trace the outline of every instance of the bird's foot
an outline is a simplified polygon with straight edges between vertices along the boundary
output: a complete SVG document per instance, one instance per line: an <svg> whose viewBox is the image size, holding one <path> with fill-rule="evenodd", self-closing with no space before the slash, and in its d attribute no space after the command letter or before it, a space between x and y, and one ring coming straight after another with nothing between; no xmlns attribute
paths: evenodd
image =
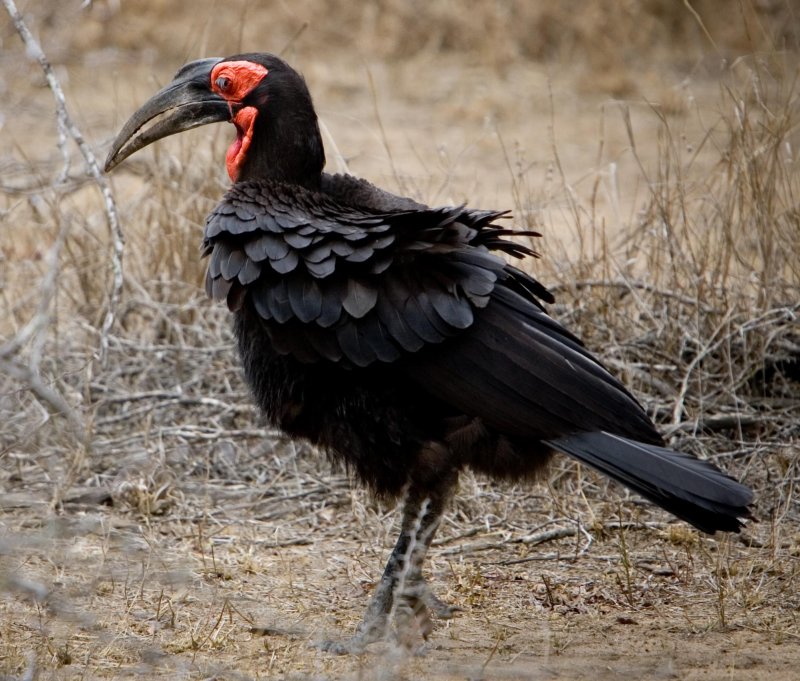
<svg viewBox="0 0 800 681"><path fill-rule="evenodd" d="M395 615L398 637L410 643L415 639L419 640L420 635L425 641L433 630L433 621L432 616L441 619L452 619L461 608L445 603L435 595L426 581L419 579L407 588L398 600Z"/></svg>
<svg viewBox="0 0 800 681"><path fill-rule="evenodd" d="M423 582L422 585L423 591L422 596L422 600L425 606L439 619L452 619L456 613L461 611L460 607L446 603L437 597L432 591L427 583Z"/></svg>
<svg viewBox="0 0 800 681"><path fill-rule="evenodd" d="M349 654L356 655L364 653L368 645L387 638L390 632L388 621L388 615L384 613L373 614L369 607L365 617L359 625L355 633L350 639L343 641L328 640L312 643L313 647L338 655L344 655Z"/></svg>
<svg viewBox="0 0 800 681"><path fill-rule="evenodd" d="M370 644L380 641L391 641L410 650L419 648L420 639L426 640L434 628L432 616L441 619L452 619L461 608L444 603L436 596L425 581L420 579L406 586L401 593L387 596L386 590L380 585L353 637L345 641L324 641L313 644L316 648L339 655L350 654L362 654ZM390 620L393 615L394 628Z"/></svg>

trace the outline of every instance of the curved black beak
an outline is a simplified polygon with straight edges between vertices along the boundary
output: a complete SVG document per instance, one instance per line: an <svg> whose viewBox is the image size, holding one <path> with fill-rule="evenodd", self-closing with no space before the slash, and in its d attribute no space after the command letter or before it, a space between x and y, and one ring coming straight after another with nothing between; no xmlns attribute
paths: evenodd
<svg viewBox="0 0 800 681"><path fill-rule="evenodd" d="M230 120L231 115L229 106L225 99L210 90L210 78L213 67L223 59L207 58L188 63L180 69L171 83L156 94L131 116L114 141L105 163L105 172L109 171L130 155L153 142L164 137L210 123ZM161 114L167 115L146 130L140 131L146 124Z"/></svg>

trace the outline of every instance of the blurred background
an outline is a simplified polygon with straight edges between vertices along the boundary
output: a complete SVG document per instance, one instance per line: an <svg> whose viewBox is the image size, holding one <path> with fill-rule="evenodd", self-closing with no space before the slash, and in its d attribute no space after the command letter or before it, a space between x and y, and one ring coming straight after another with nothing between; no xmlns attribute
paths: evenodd
<svg viewBox="0 0 800 681"><path fill-rule="evenodd" d="M796 3L790 0L697 0L688 4L673 0L635 0L620 2L542 2L484 1L465 6L449 0L351 3L344 0L301 0L297 2L214 1L182 2L135 0L68 2L23 2L19 5L63 80L74 116L100 148L133 110L184 63L195 58L249 51L269 51L281 54L306 76L321 114L343 156L352 162L354 171L374 176L393 173L419 178L417 193L430 192L430 183L453 171L472 181L459 190L466 197L485 190L484 200L507 199L508 174L501 171L517 145L525 151L527 163L548 161L554 135L570 170L589 169L595 160L605 118L599 110L619 100L638 107L657 107L667 115L680 116L718 94L711 84L746 55L761 54L797 45L799 26ZM17 160L40 161L53 150L51 106L41 73L28 59L5 16L0 25L3 147ZM621 152L615 145L619 117L614 111L606 160ZM495 137L503 135L505 153ZM582 147L573 161L574 145Z"/></svg>
<svg viewBox="0 0 800 681"><path fill-rule="evenodd" d="M324 125L330 171L346 170L423 201L516 208L519 220L552 224L544 248L573 253L589 231L575 226L571 208L563 204L563 186L603 211L603 228L615 234L629 225L648 198L645 173L653 172L660 154L656 144L632 144L631 136L655 142L665 119L697 169L707 169L718 160L705 143L718 141L721 89L734 87L747 100L773 96L777 83L792 82L790 54L798 43L798 4L792 0L698 0L687 4L673 0L634 0L622 2L476 2L466 8L452 1L354 3L336 0L263 3L250 0L181 2L134 0L69 2L21 2L20 8L53 64L68 97L71 115L101 156L124 120L184 63L195 58L249 51L279 52L306 77ZM31 173L60 161L51 97L39 68L30 60L5 15L0 18L0 138L4 154L0 162L5 185L13 189L29 186ZM230 132L220 125L160 144L166 151L188 146L198 155L189 168L226 182L219 152ZM537 196L522 206L522 180ZM114 179L119 185L132 180L124 172ZM750 87L754 78L763 92Z"/></svg>

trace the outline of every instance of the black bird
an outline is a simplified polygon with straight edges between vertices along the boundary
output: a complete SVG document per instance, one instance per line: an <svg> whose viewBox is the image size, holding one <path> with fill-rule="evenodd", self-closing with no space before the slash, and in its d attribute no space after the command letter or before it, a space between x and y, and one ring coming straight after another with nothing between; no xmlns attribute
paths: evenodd
<svg viewBox="0 0 800 681"><path fill-rule="evenodd" d="M390 613L399 617L398 626L418 625L425 636L431 631L430 612L447 618L453 611L429 592L420 568L461 469L470 468L498 479L529 478L542 469L553 451L563 452L599 470L704 532L738 531L753 493L709 463L667 448L638 402L585 348L580 340L547 315L542 304L554 300L545 287L500 256L521 258L535 254L512 236L540 236L532 232L513 232L497 223L507 213L456 207L431 207L394 195L350 175L323 173L325 158L314 107L303 78L276 55L255 53L194 61L180 68L173 81L133 114L113 144L105 166L108 171L135 151L165 136L219 120L233 122L237 137L225 155L232 186L207 219L203 247L209 261L205 289L214 300L225 300L231 311L245 376L268 421L291 436L306 439L349 467L358 479L384 498L406 495L400 535L362 622L348 644L330 645L331 650L356 652L391 631Z"/></svg>

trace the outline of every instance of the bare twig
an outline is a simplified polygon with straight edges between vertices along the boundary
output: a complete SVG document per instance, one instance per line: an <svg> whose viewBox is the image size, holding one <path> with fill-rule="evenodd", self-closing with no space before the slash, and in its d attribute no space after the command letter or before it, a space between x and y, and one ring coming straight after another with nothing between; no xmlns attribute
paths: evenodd
<svg viewBox="0 0 800 681"><path fill-rule="evenodd" d="M55 411L63 415L74 428L80 440L85 436L85 426L80 418L62 396L43 381L40 375L29 367L12 360L0 359L0 371L26 384L29 390L41 400L46 403Z"/></svg>
<svg viewBox="0 0 800 681"><path fill-rule="evenodd" d="M584 527L576 522L573 526L560 527L519 537L512 538L502 541L487 541L477 542L463 546L458 546L440 551L439 555L444 556L468 554L483 551L506 548L510 544L518 544L533 546L581 534L587 538L588 543L587 548L593 541ZM625 522L615 522L602 525L602 529L612 531L620 528L638 530L642 529L651 530L664 528L662 523L640 522L633 523ZM583 555L584 551L579 554Z"/></svg>
<svg viewBox="0 0 800 681"><path fill-rule="evenodd" d="M337 167L337 172L342 173L349 173L349 168L346 160L340 151L331 132L321 116L318 120L321 132L325 139L328 143L335 159Z"/></svg>
<svg viewBox="0 0 800 681"><path fill-rule="evenodd" d="M366 72L368 79L374 112L379 129L383 145L386 152L393 175L398 184L401 184L400 177L396 166L394 160L386 133L383 124L378 103L377 92L371 69L367 67Z"/></svg>
<svg viewBox="0 0 800 681"><path fill-rule="evenodd" d="M748 415L734 413L730 414L717 414L675 424L666 429L664 433L667 437L677 432L687 432L694 433L702 431L716 431L750 426L765 422L766 418L764 415Z"/></svg>
<svg viewBox="0 0 800 681"><path fill-rule="evenodd" d="M108 334L114 322L123 284L123 268L122 264L124 244L124 237L119 223L117 207L109 184L102 172L99 162L77 126L69 115L63 90L48 59L39 44L28 29L13 0L1 0L26 48L26 52L39 63L55 99L59 136L59 147L64 158L64 165L58 181L64 182L69 172L69 161L66 149L66 135L73 139L84 159L88 171L101 191L104 201L106 218L113 245L111 261L113 280L108 306L102 326L100 342L100 361L105 364L108 346Z"/></svg>
<svg viewBox="0 0 800 681"><path fill-rule="evenodd" d="M280 56L283 56L305 31L309 25L308 21L302 23L302 24L297 30L290 38L286 44L276 53Z"/></svg>
<svg viewBox="0 0 800 681"><path fill-rule="evenodd" d="M547 286L553 293L562 290L592 288L612 288L627 291L639 289L658 296L673 299L688 306L696 306L704 312L710 312L715 311L712 307L700 300L673 291L663 290L651 283L638 281L618 279L607 280L595 279L588 279L567 283L569 284L558 283Z"/></svg>
<svg viewBox="0 0 800 681"><path fill-rule="evenodd" d="M715 50L719 53L719 48L713 39L701 17L688 0L684 0L684 5L692 15L698 24L708 40Z"/></svg>
<svg viewBox="0 0 800 681"><path fill-rule="evenodd" d="M60 270L59 265L60 255L69 230L69 221L64 220L55 241L49 250L46 257L47 268L45 276L40 285L41 296L37 310L25 326L18 331L16 335L0 347L0 359L7 359L18 353L29 341L33 341L36 347L40 348L44 334L50 323L52 303L56 293L56 286ZM31 369L34 373L38 373L38 352L34 352L31 361Z"/></svg>

